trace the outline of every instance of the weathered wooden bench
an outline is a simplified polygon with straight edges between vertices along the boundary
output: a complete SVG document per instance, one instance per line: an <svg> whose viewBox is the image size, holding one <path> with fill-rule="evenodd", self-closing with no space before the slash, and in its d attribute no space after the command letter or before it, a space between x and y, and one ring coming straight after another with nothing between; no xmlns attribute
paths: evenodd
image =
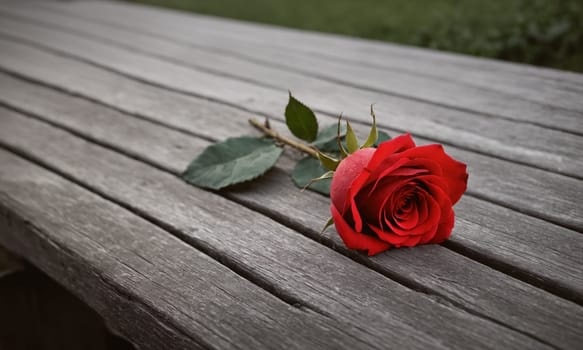
<svg viewBox="0 0 583 350"><path fill-rule="evenodd" d="M1 2L0 13L0 244L45 272L97 311L111 327L141 349L245 348L408 349L475 348L508 349L578 349L583 341L583 75L342 37L244 23L120 3L97 2ZM457 220L453 235L445 244L393 250L371 257L346 249L333 229L320 236L319 231L329 216L328 198L312 192L299 193L288 178L294 154L289 152L276 168L255 184L213 193L187 185L178 176L192 158L211 142L253 131L246 122L250 116L269 116L279 129L289 88L331 125L340 111L363 130L369 122L367 107L375 102L379 126L391 133L412 132L419 143L443 142L448 152L469 165L469 191L456 207Z"/></svg>

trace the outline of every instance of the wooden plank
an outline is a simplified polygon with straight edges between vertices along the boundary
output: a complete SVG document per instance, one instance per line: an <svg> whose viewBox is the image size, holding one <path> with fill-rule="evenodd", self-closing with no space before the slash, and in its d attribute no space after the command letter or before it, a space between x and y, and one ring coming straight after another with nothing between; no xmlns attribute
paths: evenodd
<svg viewBox="0 0 583 350"><path fill-rule="evenodd" d="M342 85L260 64L226 56L219 52L211 52L154 38L148 35L134 33L46 11L24 8L1 11L19 17L44 23L110 43L147 55L154 56L185 66L252 82L283 92L290 89L319 109L332 113L339 112L340 106L349 108L343 113L362 122L368 123L370 119L363 110L371 101L382 102L377 105L380 125L397 126L400 131L406 130L445 143L457 145L501 158L542 168L582 179L583 157L575 150L583 147L582 137L533 125L527 125L506 120L494 120L473 114L401 99L376 93L366 92ZM12 30L13 35L23 37L24 29ZM272 53L277 61L283 61L285 57L277 57L282 53ZM309 62L304 65L320 70L317 65ZM31 33L25 37L43 35L45 29L36 34ZM444 90L436 85L429 87L433 90ZM583 128L583 116L579 122ZM69 38L66 43L76 40Z"/></svg>
<svg viewBox="0 0 583 350"><path fill-rule="evenodd" d="M49 4L50 8L61 7L69 14L76 12L87 18L97 18L101 21L138 29L149 34L164 35L166 39L176 38L209 46L216 50L249 56L264 63L306 72L349 84L417 99L421 98L434 103L531 122L581 134L581 114L583 110L578 98L583 91L583 77L578 74L542 69L534 74L535 69L522 67L523 74L508 74L508 67L520 65L496 64L486 60L469 59L469 61L488 62L490 66L483 64L476 70L474 65L456 60L460 56L441 54L438 59L428 50L416 50L420 54L403 56L393 50L392 46L380 43L373 44L360 40L345 41L332 39L328 36L309 33L297 33L287 30L274 30L263 26L245 25L230 21L200 16L186 16L157 9L153 11L134 5L116 5L91 2L78 5ZM553 121L549 120L548 115L553 115ZM411 62L415 62L415 67L411 68ZM297 51L304 52L298 56ZM541 75L549 77L541 79Z"/></svg>
<svg viewBox="0 0 583 350"><path fill-rule="evenodd" d="M372 270L341 255L264 216L211 193L192 187L174 176L80 139L50 126L3 109L1 113L2 133L0 139L6 145L80 182L106 197L128 207L164 227L285 299L298 301L307 308L353 327L371 346L382 348L387 346L427 348L432 347L467 349L468 345L483 348L550 348L534 338L452 306L438 296L416 292L397 283ZM447 327L434 327L437 323L447 319Z"/></svg>
<svg viewBox="0 0 583 350"><path fill-rule="evenodd" d="M369 347L358 336L331 319L310 311L292 307L152 224L82 188L4 150L0 150L0 242L28 259L60 283L73 291L102 315L108 323L143 349L256 348L276 348L287 347L301 349L313 347L337 348ZM192 229L205 229L207 223L193 219L197 212L190 208L193 213Z"/></svg>
<svg viewBox="0 0 583 350"><path fill-rule="evenodd" d="M328 216L328 201L323 197L310 192L300 195L279 167L256 185L226 192L227 197L246 204L301 230L311 237L319 240L383 273L417 289L441 296L449 302L548 341L558 347L577 345L582 335L577 325L583 322L583 309L538 290L439 246L424 247L412 250L401 250L371 258L344 249L338 236L331 232L319 237L318 229ZM181 132L166 129L149 122L139 120L81 99L69 97L63 94L0 75L0 88L11 86L9 97L13 106L96 141L178 175L193 155L209 143ZM563 235L560 229L553 237L558 241L557 236L569 246L562 247L561 254L550 254L545 239L538 238L531 232L540 232L543 236L554 229L524 216L510 217L523 228L512 235L523 238L522 231L540 242L533 248L522 244L513 255L526 256L527 264L559 280L579 285L579 298L583 293L583 285L577 267L582 263L578 252L583 245L583 237L575 233ZM478 244L483 236L492 237L488 249L496 250L496 246L511 247L519 241L511 237L502 236L495 231L488 231L489 221L479 226L463 218L476 206L480 207L479 213L493 213L490 220L497 221L508 215L508 210L498 207L490 208L481 201L471 200L456 211L460 217L453 242L459 242L459 236L469 237L465 240ZM225 119L222 128L230 129L231 120ZM200 101L200 108L190 105L194 110L205 109L205 101ZM26 136L10 133L17 139L26 140ZM17 143L10 143L11 147L25 148ZM280 166L289 167L289 158Z"/></svg>
<svg viewBox="0 0 583 350"><path fill-rule="evenodd" d="M573 206L583 194L583 183L575 179L468 152L458 148L450 147L449 152L469 164L471 174L469 193L488 200L578 231L583 231L583 212ZM71 45L80 40L86 45L73 50L89 60L103 55L103 64L119 67L126 72L130 71L137 80L149 79L152 72L157 83L161 82L172 89L187 87L202 93L206 98L223 101L253 113L260 113L278 118L284 107L285 95L254 85L230 80L141 56L107 46L93 46L92 42L72 37L59 44L64 46ZM0 65L6 70L54 85L66 90L83 94L117 107L131 105L129 112L135 112L136 105L148 104L152 109L157 103L166 104L159 96L170 93L158 88L146 102L136 102L144 99L145 90L154 91L152 87L138 89L137 96L130 99L126 98L133 83L118 76L112 75L84 64L9 40L0 39L0 45L6 54L0 57ZM322 115L323 122L334 123L337 119ZM104 83L105 75L117 81ZM156 113L168 114L168 109L164 108ZM168 105L173 109L183 107ZM25 32L28 27L24 26L21 32ZM97 95L93 89L101 90ZM97 77L88 78L89 74ZM119 87L112 91L112 86ZM139 113L152 114L148 111ZM117 84L123 84L123 89Z"/></svg>

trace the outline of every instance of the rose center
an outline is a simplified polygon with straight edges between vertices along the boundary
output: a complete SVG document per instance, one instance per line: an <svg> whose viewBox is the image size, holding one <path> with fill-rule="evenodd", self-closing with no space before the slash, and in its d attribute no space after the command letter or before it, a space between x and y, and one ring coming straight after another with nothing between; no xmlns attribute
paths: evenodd
<svg viewBox="0 0 583 350"><path fill-rule="evenodd" d="M419 218L418 208L419 202L419 192L416 183L408 183L399 190L394 193L392 199L387 201L384 211L385 223L390 226L399 228L405 230L409 230L413 228L418 224Z"/></svg>

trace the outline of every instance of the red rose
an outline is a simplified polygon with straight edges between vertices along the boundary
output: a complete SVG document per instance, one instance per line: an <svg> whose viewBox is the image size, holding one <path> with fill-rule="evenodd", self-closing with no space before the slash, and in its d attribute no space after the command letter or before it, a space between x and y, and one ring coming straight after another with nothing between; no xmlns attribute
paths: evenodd
<svg viewBox="0 0 583 350"><path fill-rule="evenodd" d="M364 148L350 155L340 163L333 177L331 188L331 210L336 229L348 248L367 251L370 256L393 247L411 247L419 244L440 243L448 238L454 225L454 213L452 207L466 190L468 175L466 171L466 165L453 159L445 153L441 145L416 146L410 135L406 134L382 143L378 148Z"/></svg>

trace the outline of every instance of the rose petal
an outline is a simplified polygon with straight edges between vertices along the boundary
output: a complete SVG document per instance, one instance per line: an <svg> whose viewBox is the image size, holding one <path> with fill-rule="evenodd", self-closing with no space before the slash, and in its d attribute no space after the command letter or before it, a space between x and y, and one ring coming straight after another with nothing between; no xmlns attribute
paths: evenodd
<svg viewBox="0 0 583 350"><path fill-rule="evenodd" d="M419 214L417 210L413 208L413 210L409 212L405 215L401 217L395 217L397 225L401 228L408 231L416 227L419 223Z"/></svg>
<svg viewBox="0 0 583 350"><path fill-rule="evenodd" d="M439 225L440 224L434 224L436 225L431 225L427 231L426 231L422 233L424 234L420 235L421 239L420 244L426 244L430 242L435 236L437 232Z"/></svg>
<svg viewBox="0 0 583 350"><path fill-rule="evenodd" d="M419 205L424 209L424 217L422 221L418 221L417 225L409 229L399 225L396 221L391 219L393 217L385 217L384 220L387 226L388 230L399 236L423 235L430 231L434 231L435 228L439 223L441 213L441 209L439 205L425 189L420 183L424 182L420 180L421 176L415 179L415 182L420 182L416 184L416 189L418 192L418 199ZM392 213L394 209L388 203L383 209L385 212Z"/></svg>
<svg viewBox="0 0 583 350"><path fill-rule="evenodd" d="M425 236L421 243L430 243L441 242L447 238L452 231L454 218L453 214L452 205L447 193L444 192L441 187L429 182L427 183L428 191L427 195L438 204L440 213L439 220L435 227L434 231L430 234ZM430 213L430 218L434 215Z"/></svg>
<svg viewBox="0 0 583 350"><path fill-rule="evenodd" d="M367 169L377 169L380 163L381 163L390 156L396 153L402 152L406 150L414 148L416 146L410 134L404 134L387 141L381 143L367 165Z"/></svg>
<svg viewBox="0 0 583 350"><path fill-rule="evenodd" d="M428 206L427 201L425 197L421 197L422 195L420 192L418 195L417 208L419 215L418 223L424 223L426 220L428 216Z"/></svg>
<svg viewBox="0 0 583 350"><path fill-rule="evenodd" d="M351 249L362 250L367 250L369 256L377 254L390 248L390 244L372 236L362 233L357 233L349 226L333 204L331 206L331 211L336 229L346 246Z"/></svg>
<svg viewBox="0 0 583 350"><path fill-rule="evenodd" d="M416 159L402 158L398 159L394 157L403 157L399 154L387 160L383 164L379 165L380 170L373 171L368 174L369 182L375 181L375 185L370 188L370 192L374 191L381 181L398 181L393 177L405 177L411 179L415 178L417 176L432 175L441 176L443 172L442 168L435 161L428 159ZM389 167L383 171L383 167ZM444 181L444 187L448 185Z"/></svg>
<svg viewBox="0 0 583 350"><path fill-rule="evenodd" d="M408 159L403 158L398 160L393 164L386 169L381 172L380 174L370 173L368 177L373 178L377 179L376 180L372 186L369 191L369 194L375 191L379 183L394 171L398 170L401 167L408 162Z"/></svg>
<svg viewBox="0 0 583 350"><path fill-rule="evenodd" d="M402 156L412 158L425 158L433 161L439 164L443 170L443 178L447 184L449 197L452 203L455 204L466 190L468 177L466 164L460 162L452 158L448 155L445 152L442 145L436 144L421 146L406 150L402 154Z"/></svg>
<svg viewBox="0 0 583 350"><path fill-rule="evenodd" d="M369 228L383 241L387 242L397 247L399 247L401 244L409 239L409 236L400 236L390 232L385 231L371 224L368 224Z"/></svg>
<svg viewBox="0 0 583 350"><path fill-rule="evenodd" d="M391 179L392 183L382 184L377 191L372 192L368 190L368 187L362 190L355 198L355 202L360 204L360 214L364 216L364 221L369 222L377 220L379 222L379 226L382 227L382 209L386 206L386 202L392 198L392 194L400 187L407 183L409 179L400 179L398 182Z"/></svg>
<svg viewBox="0 0 583 350"><path fill-rule="evenodd" d="M429 174L441 176L443 175L443 170L441 166L435 161L431 159L423 158L417 158L413 159L407 158L410 160L404 165L405 167L422 169L426 170L425 174Z"/></svg>
<svg viewBox="0 0 583 350"><path fill-rule="evenodd" d="M355 228L357 232L362 232L362 219L354 197L352 195L350 199L350 200L352 216L355 224Z"/></svg>
<svg viewBox="0 0 583 350"><path fill-rule="evenodd" d="M441 213L441 209L439 205L433 200L429 199L430 211L429 209L430 215L425 221L410 229L406 229L401 227L396 223L390 220L385 220L388 227L393 233L399 236L411 236L424 235L428 232L434 231L434 230L438 225L440 221Z"/></svg>
<svg viewBox="0 0 583 350"><path fill-rule="evenodd" d="M421 241L423 237L424 236L419 235L417 236L410 236L408 240L403 243L402 246L409 247L413 247L419 244Z"/></svg>
<svg viewBox="0 0 583 350"><path fill-rule="evenodd" d="M408 162L404 164L405 165L401 167L397 169L396 169L389 174L392 176L408 176L410 177L416 175L427 173L429 173L429 170L427 169L412 167L410 165L412 161L410 159Z"/></svg>
<svg viewBox="0 0 583 350"><path fill-rule="evenodd" d="M354 153L342 161L336 170L331 184L330 195L332 203L334 203L343 215L348 208L350 202L346 199L354 186L355 179L364 172L368 174L368 170L364 168L376 150L372 148L365 148Z"/></svg>
<svg viewBox="0 0 583 350"><path fill-rule="evenodd" d="M389 215L393 224L401 230L406 232L416 227L418 223L418 215L415 209L407 211L404 215L399 215L398 212L401 208L401 204L403 197L412 196L416 196L415 192L418 185L415 181L408 181L405 185L400 188L391 195L391 200L387 202L388 204L384 204L383 213L384 211L384 220L388 222L387 217Z"/></svg>
<svg viewBox="0 0 583 350"><path fill-rule="evenodd" d="M437 228L435 236L428 243L441 243L447 239L448 239L452 232L455 224L455 215L453 209L450 208L449 212L443 216L444 218Z"/></svg>

